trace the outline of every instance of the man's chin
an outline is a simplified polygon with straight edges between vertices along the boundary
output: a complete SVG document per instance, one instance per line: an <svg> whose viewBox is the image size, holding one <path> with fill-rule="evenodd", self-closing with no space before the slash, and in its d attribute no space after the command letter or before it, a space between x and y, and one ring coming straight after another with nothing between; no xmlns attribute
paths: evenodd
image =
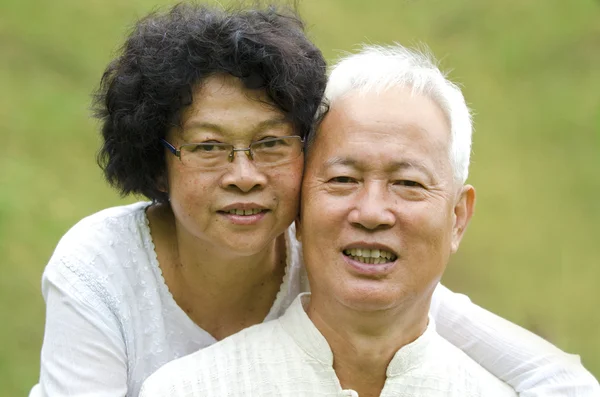
<svg viewBox="0 0 600 397"><path fill-rule="evenodd" d="M406 295L396 290L392 291L382 286L375 286L375 288L371 285L361 285L348 288L339 299L344 306L350 309L367 314L368 313L376 314L378 312L387 311L401 306L407 299Z"/></svg>

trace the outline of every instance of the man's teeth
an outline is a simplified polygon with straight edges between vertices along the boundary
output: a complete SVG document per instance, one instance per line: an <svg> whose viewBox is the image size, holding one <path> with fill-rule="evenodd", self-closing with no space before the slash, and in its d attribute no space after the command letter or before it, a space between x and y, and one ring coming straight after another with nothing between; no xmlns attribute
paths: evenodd
<svg viewBox="0 0 600 397"><path fill-rule="evenodd" d="M357 248L353 249L348 249L344 250L344 254L351 257L355 260L365 263L370 264L378 264L390 262L396 260L396 255L390 252L382 250L376 249L364 249Z"/></svg>
<svg viewBox="0 0 600 397"><path fill-rule="evenodd" d="M235 215L254 215L259 213L263 211L260 209L249 209L245 210L239 209L233 209L225 212Z"/></svg>

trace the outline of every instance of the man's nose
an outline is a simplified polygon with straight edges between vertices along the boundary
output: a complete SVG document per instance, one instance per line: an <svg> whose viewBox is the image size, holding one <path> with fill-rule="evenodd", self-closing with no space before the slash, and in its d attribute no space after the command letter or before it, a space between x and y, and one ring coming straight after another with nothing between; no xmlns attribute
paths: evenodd
<svg viewBox="0 0 600 397"><path fill-rule="evenodd" d="M365 182L356 198L354 207L349 214L349 221L355 225L370 230L374 230L393 226L396 222L396 218L392 209L395 204L394 200L387 188L387 183L376 181L378 182Z"/></svg>
<svg viewBox="0 0 600 397"><path fill-rule="evenodd" d="M232 161L228 165L225 173L222 179L222 186L226 188L231 188L238 189L244 193L249 192L255 189L261 189L267 184L267 178L264 172L261 171L250 158L248 151L238 151L234 153Z"/></svg>

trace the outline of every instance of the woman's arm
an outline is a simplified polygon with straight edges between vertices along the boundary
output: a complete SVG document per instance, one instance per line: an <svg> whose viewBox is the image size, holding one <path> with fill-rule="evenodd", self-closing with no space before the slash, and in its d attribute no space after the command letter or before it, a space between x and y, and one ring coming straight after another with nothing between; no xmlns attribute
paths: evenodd
<svg viewBox="0 0 600 397"><path fill-rule="evenodd" d="M467 296L454 293L440 284L434 293L431 308L439 334L463 351L490 372L513 387L521 397L551 397L557 396L600 397L600 386L595 378L583 367L578 356L565 353L540 337L472 303Z"/></svg>
<svg viewBox="0 0 600 397"><path fill-rule="evenodd" d="M125 396L127 392L127 365L125 347L116 319L101 298L101 291L81 280L62 263L55 262L48 265L42 280L42 290L47 306L45 331L41 357L40 382L32 390L29 397L54 396L84 396L104 397Z"/></svg>

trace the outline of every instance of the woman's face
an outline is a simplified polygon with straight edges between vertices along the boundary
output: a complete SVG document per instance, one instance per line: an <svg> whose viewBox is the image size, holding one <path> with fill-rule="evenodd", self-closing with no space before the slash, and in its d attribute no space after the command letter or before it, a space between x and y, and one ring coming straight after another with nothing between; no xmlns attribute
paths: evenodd
<svg viewBox="0 0 600 397"><path fill-rule="evenodd" d="M187 167L175 156L166 152L168 194L178 228L178 233L184 233L184 238L194 237L191 241L206 252L214 251L220 255L245 256L255 254L266 248L290 225L297 215L303 163L302 155L285 164L270 167L258 166L243 152L236 152L232 161L222 168L214 169L200 169ZM238 148L247 148L251 143L265 138L295 135L292 125L281 112L266 104L268 100L265 93L259 90L247 90L239 79L232 76L216 75L205 80L193 93L193 103L182 114L180 127L174 128L168 133L166 140L176 147L189 143L216 142L231 144Z"/></svg>

